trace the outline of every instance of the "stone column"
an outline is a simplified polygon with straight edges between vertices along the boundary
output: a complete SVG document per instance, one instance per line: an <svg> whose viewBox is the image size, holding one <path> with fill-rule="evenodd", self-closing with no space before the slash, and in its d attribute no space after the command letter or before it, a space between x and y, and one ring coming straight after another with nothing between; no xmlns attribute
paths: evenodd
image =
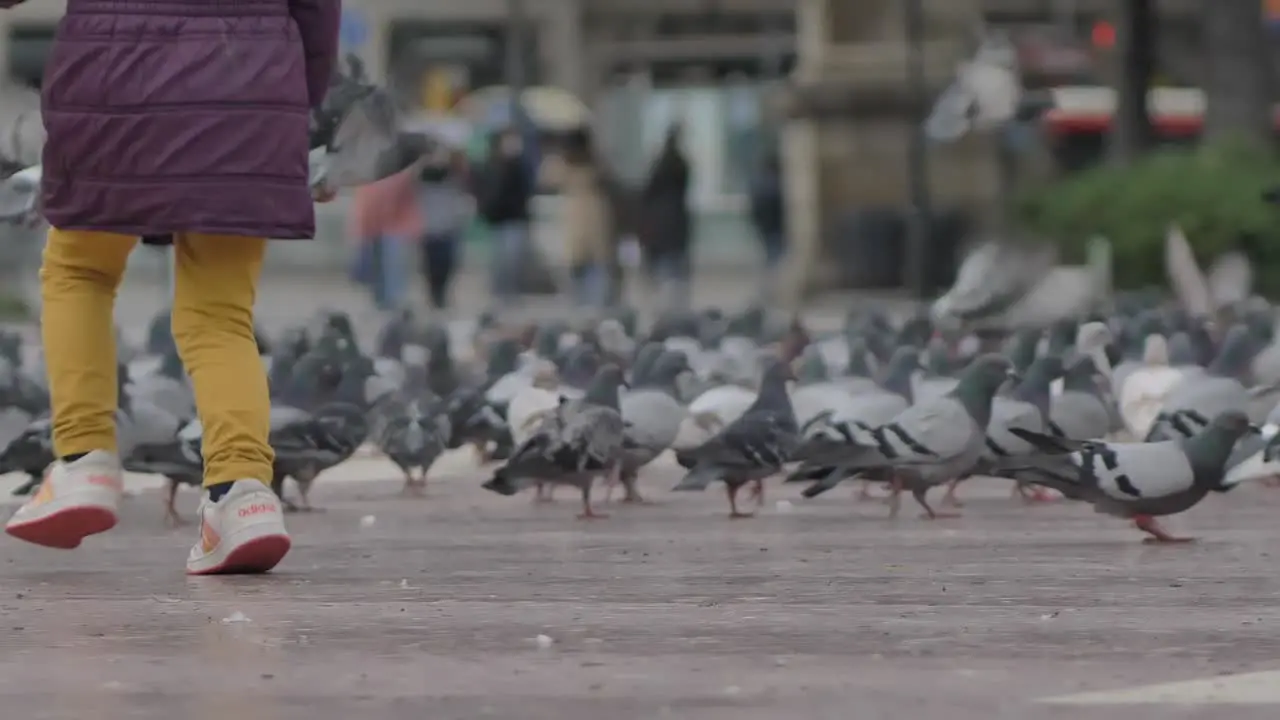
<svg viewBox="0 0 1280 720"><path fill-rule="evenodd" d="M539 53L546 71L544 81L548 84L564 88L579 97L584 97L588 90L588 69L586 61L582 0L560 0L542 5L543 11L539 17Z"/></svg>
<svg viewBox="0 0 1280 720"><path fill-rule="evenodd" d="M793 119L786 123L781 134L781 155L783 171L784 197L787 210L787 234L790 246L782 273L783 301L793 308L798 307L802 300L811 275L821 253L821 234L823 210L821 206L821 171L819 137L819 121L808 119ZM830 35L829 0L807 0L798 3L796 8L797 56L796 79L802 82L816 81L819 77Z"/></svg>

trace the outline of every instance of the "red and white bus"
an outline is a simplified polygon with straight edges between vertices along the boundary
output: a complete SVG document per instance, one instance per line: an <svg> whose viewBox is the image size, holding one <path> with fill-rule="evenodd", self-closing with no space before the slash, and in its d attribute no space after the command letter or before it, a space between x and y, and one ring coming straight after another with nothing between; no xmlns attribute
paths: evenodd
<svg viewBox="0 0 1280 720"><path fill-rule="evenodd" d="M1063 86L1033 92L1044 108L1039 117L1045 140L1060 170L1067 172L1089 166L1105 157L1107 135L1111 129L1116 109L1116 91L1106 86ZM1194 143L1201 133L1206 102L1204 92L1196 88L1155 88L1149 91L1148 108L1157 140L1165 144L1181 144ZM1280 115L1276 115L1276 128L1280 131Z"/></svg>

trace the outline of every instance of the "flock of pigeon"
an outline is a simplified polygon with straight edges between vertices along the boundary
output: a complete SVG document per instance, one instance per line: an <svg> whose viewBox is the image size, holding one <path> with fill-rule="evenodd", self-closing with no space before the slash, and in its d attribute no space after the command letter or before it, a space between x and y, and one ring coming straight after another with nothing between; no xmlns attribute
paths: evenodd
<svg viewBox="0 0 1280 720"><path fill-rule="evenodd" d="M698 492L717 480L725 485L731 518L745 518L737 496L744 485L758 506L771 476L806 485L801 495L815 498L847 478L889 486L890 512L897 515L901 491L908 490L928 518L944 517L925 498L931 487L948 486L942 503L957 507L956 487L973 475L1004 477L1024 502L1053 499L1045 489L1131 521L1155 542L1183 541L1161 529L1156 518L1184 511L1212 492L1226 492L1248 479L1265 480L1279 474L1280 368L1275 366L1274 309L1255 298L1210 321L1164 304L1158 296L1121 298L1111 316L1058 321L1046 330L1024 330L995 341L940 324L924 313L896 322L873 306L850 311L840 332L816 338L798 321L755 308L730 316L716 310L663 314L641 333L635 312L621 309L582 325L559 321L511 328L484 314L466 337L403 313L386 322L372 348L360 348L349 317L337 312L259 343L273 395L271 442L277 455L272 486L290 510L310 510L308 492L319 474L367 447L403 470L405 494L421 494L436 460L449 449L472 447L478 465L493 464L483 488L509 497L529 488L542 501L560 484L580 491L583 518L605 517L593 507L592 490L621 488L623 502L643 502L640 481L646 467L670 450L687 472L673 489ZM166 518L180 523L173 501L180 484L199 486L201 427L165 313L154 320L144 348L120 343L119 444L127 470L167 477ZM25 472L31 479L15 493L32 492L52 458L46 385L38 355L15 334L0 335L0 472ZM296 483L298 502L285 499L285 480Z"/></svg>

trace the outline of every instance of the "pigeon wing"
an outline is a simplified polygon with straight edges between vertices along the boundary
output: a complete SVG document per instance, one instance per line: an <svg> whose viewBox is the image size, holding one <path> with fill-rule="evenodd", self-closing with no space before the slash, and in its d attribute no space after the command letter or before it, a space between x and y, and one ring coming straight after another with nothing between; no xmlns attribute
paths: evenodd
<svg viewBox="0 0 1280 720"><path fill-rule="evenodd" d="M1033 451L1033 447L1026 441L1010 432L1010 428L1018 428L1035 432L1045 432L1043 419L1038 409L1029 403L1019 401L1008 398L995 398L992 415L988 425L986 443L988 453L996 457L1009 457Z"/></svg>
<svg viewBox="0 0 1280 720"><path fill-rule="evenodd" d="M609 408L594 406L588 406L573 414L564 423L561 430L560 442L572 448L583 456L584 465L607 465L613 462L622 448L625 425L619 413Z"/></svg>
<svg viewBox="0 0 1280 720"><path fill-rule="evenodd" d="M961 404L950 397L940 397L928 402L912 406L893 421L877 428L872 432L876 452L892 465L937 464L959 457L970 450L976 430L972 420Z"/></svg>
<svg viewBox="0 0 1280 720"><path fill-rule="evenodd" d="M1127 443L1121 444L1091 443L1073 458L1079 467L1096 479L1096 486L1102 493L1116 500L1127 501L1164 497L1186 491L1192 487L1194 478L1192 467L1176 441L1155 443Z"/></svg>
<svg viewBox="0 0 1280 720"><path fill-rule="evenodd" d="M797 449L799 437L792 419L783 413L767 412L752 412L740 417L693 454L699 463L727 468L755 469L772 467L777 468L788 462Z"/></svg>

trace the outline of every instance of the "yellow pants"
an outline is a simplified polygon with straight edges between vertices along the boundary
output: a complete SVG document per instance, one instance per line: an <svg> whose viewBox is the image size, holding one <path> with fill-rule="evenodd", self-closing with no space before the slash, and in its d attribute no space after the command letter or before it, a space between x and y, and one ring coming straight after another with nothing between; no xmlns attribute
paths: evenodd
<svg viewBox="0 0 1280 720"><path fill-rule="evenodd" d="M251 478L269 482L274 455L268 443L270 408L267 381L254 338L253 311L266 242L262 238L190 234L177 237L172 329L179 353L191 378L203 428L204 486ZM118 451L114 415L118 402L113 310L116 294L137 238L113 233L50 229L40 272L42 292L42 331L52 408L54 448L59 457L99 450Z"/></svg>

